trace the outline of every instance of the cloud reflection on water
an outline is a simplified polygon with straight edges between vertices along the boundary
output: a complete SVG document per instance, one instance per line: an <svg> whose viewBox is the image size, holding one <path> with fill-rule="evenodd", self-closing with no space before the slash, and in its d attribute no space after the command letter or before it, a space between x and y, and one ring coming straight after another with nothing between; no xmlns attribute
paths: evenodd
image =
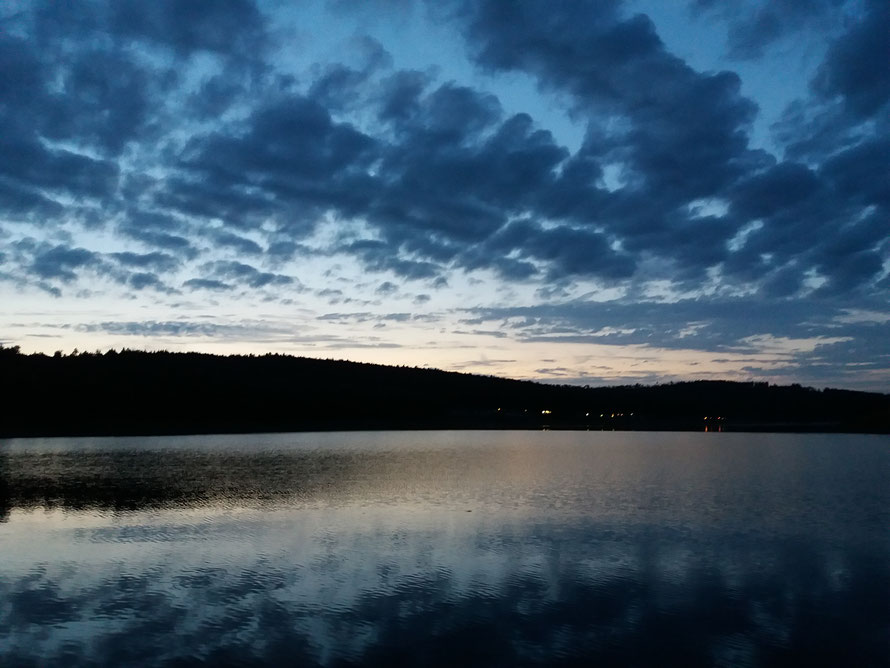
<svg viewBox="0 0 890 668"><path fill-rule="evenodd" d="M5 551L0 573L0 634L7 639L0 654L11 665L157 664L191 662L326 665L417 663L432 665L490 665L619 663L750 664L796 661L818 664L875 663L888 654L890 549L885 531L888 493L879 483L889 463L881 441L797 444L791 436L778 456L752 444L728 467L713 447L733 447L738 441L686 435L662 439L661 462L647 457L647 445L619 435L593 446L566 435L548 435L549 457L534 445L489 435L491 448L426 446L287 449L234 452L101 450L75 455L6 448L0 458L7 521L0 526ZM772 512L760 524L749 525L753 513ZM780 459L786 463L781 474L768 471Z"/></svg>

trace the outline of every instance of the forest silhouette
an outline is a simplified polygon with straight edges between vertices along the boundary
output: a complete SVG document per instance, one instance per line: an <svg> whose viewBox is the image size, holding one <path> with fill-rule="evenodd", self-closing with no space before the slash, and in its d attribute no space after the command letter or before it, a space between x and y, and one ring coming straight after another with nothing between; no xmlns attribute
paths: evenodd
<svg viewBox="0 0 890 668"><path fill-rule="evenodd" d="M730 431L832 431L890 433L890 395L857 391L771 385L765 382L700 381L593 388L539 383L429 369L297 357L279 354L222 356L198 353L151 352L132 350L46 355L21 353L17 347L0 347L0 375L3 379L0 409L0 436L109 435L269 432L312 430L479 428L666 429Z"/></svg>

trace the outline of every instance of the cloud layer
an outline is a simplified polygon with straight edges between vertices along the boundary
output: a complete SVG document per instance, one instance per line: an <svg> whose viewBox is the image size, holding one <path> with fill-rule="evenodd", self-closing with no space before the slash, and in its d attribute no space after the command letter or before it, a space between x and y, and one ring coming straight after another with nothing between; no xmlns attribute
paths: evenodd
<svg viewBox="0 0 890 668"><path fill-rule="evenodd" d="M456 53L435 64L408 62L382 27L401 21L386 2L376 6L377 22L345 39L348 48L333 57L299 29L311 13L328 22L364 21L361 9L350 5L304 8L305 16L250 2L191 3L171 1L151 4L85 2L76 9L38 2L0 15L0 150L0 273L3 289L67 300L88 295L149 295L156 305L195 296L205 311L241 299L308 306L321 316L337 297L379 302L401 294L426 314L450 312L452 324L481 312L547 312L548 328L634 330L633 341L664 348L677 345L673 333L702 322L682 344L716 352L752 336L840 339L875 352L865 360L848 351L841 357L887 370L886 319L852 325L843 321L845 312L887 312L890 190L890 80L880 64L888 50L888 8L883 2L820 2L802 14L800 2L761 3L744 15L705 0L690 1L687 20L727 37L710 70L698 69L670 50L649 14L616 1L544 7L537 3L458 2L412 5L414 24L448 37ZM791 100L772 124L770 146L753 143L754 127L767 121L732 62L774 68L778 53L796 43L821 47L802 98ZM485 281L476 303L448 294L454 284ZM538 96L532 105L503 92L516 80ZM570 146L560 129L568 123L581 130L579 145ZM791 323L785 314L806 311L808 319ZM850 383L843 366L834 376Z"/></svg>

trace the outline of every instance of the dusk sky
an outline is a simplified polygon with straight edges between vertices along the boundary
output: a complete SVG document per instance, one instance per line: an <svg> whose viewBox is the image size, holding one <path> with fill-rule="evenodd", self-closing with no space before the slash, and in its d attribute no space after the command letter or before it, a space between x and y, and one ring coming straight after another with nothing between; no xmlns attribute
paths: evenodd
<svg viewBox="0 0 890 668"><path fill-rule="evenodd" d="M553 382L599 385L721 378L890 391L890 4L885 0L831 0L511 2L489 1L252 3L248 1L6 2L0 8L0 341L28 351L135 349L261 354L267 352L437 368Z"/></svg>

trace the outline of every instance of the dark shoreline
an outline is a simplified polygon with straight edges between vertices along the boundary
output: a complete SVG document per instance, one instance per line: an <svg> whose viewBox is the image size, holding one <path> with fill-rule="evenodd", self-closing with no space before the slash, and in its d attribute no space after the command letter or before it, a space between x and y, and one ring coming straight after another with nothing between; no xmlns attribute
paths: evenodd
<svg viewBox="0 0 890 668"><path fill-rule="evenodd" d="M292 428L251 428L224 430L146 429L122 430L35 430L12 433L0 430L0 443L6 440L40 438L98 438L203 436L226 435L325 433L366 431L371 432L397 431L408 432L454 431L570 431L611 432L718 433L754 434L857 434L890 435L890 428L872 428L851 426L834 423L826 424L794 423L768 423L728 425L724 428L711 430L691 425L657 425L628 428L611 428L594 425L497 425L469 423L444 423L420 424L408 422L388 424L369 423L351 424L310 424Z"/></svg>
<svg viewBox="0 0 890 668"><path fill-rule="evenodd" d="M763 382L697 381L648 386L584 387L546 384L435 370L272 355L258 357L134 351L49 356L20 354L16 349L0 348L0 438L66 436L163 435L382 430L556 429L626 431L890 433L890 394L772 385Z"/></svg>

